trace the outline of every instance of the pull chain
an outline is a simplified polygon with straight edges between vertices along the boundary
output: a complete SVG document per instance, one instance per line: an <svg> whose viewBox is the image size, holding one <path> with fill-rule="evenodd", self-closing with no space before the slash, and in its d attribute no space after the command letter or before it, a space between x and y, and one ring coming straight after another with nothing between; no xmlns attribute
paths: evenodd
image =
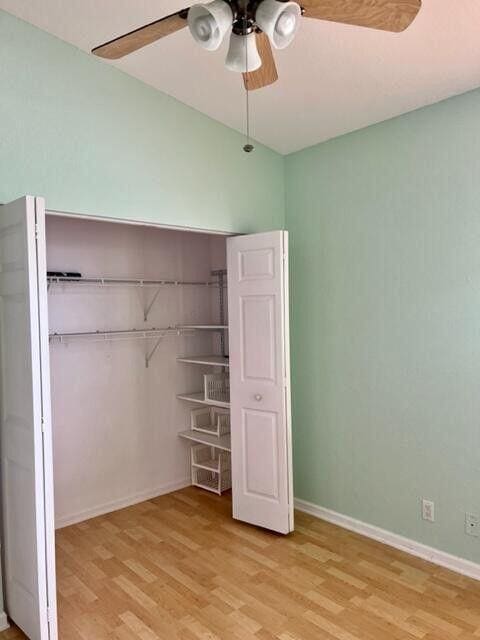
<svg viewBox="0 0 480 640"><path fill-rule="evenodd" d="M247 142L242 149L247 153L249 153L253 151L255 147L251 144L250 139L250 120L249 97L249 77L248 54L248 46L247 39L248 35L247 34L244 36L245 50L246 70L245 79L246 103L246 132ZM255 35L252 36L255 37Z"/></svg>

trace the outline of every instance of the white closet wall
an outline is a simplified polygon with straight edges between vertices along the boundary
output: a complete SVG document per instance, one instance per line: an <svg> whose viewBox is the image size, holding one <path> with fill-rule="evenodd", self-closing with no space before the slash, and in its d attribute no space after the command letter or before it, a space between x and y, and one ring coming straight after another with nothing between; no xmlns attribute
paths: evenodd
<svg viewBox="0 0 480 640"><path fill-rule="evenodd" d="M176 394L200 390L202 369L176 363L178 355L211 353L220 340L210 333L197 331L191 335L165 336L146 369L145 355L155 341L131 340L112 342L73 341L66 344L51 344L51 362L56 520L59 527L190 483L188 446L178 438L177 433L189 427L190 406L177 400ZM50 216L47 220L47 258L49 271L79 271L84 276L210 281L210 270L225 267L225 237ZM155 293L155 288L64 284L51 286L49 294L49 332L64 332L161 327L183 324L218 324L218 289L196 286L163 287L145 322L143 310Z"/></svg>

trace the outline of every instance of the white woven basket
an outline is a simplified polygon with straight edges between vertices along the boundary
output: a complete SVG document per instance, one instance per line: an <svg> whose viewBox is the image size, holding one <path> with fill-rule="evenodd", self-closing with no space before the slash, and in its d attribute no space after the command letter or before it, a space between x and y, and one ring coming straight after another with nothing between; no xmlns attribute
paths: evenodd
<svg viewBox="0 0 480 640"><path fill-rule="evenodd" d="M191 411L191 429L199 432L211 434L218 437L230 433L230 415L229 410L215 407L206 407L204 408L196 409Z"/></svg>
<svg viewBox="0 0 480 640"><path fill-rule="evenodd" d="M204 399L208 401L215 401L225 403L229 403L230 399L230 393L229 376L224 374L204 374Z"/></svg>
<svg viewBox="0 0 480 640"><path fill-rule="evenodd" d="M192 470L192 484L205 489L216 493L219 495L224 491L231 488L231 460L230 453L226 451L222 451L213 447L202 445L196 445L191 448Z"/></svg>

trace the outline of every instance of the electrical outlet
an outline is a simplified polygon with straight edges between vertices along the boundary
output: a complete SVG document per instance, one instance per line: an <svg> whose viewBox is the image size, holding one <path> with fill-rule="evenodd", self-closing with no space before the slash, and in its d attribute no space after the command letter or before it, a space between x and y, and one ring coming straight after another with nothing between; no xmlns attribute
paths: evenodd
<svg viewBox="0 0 480 640"><path fill-rule="evenodd" d="M434 502L426 499L422 499L421 503L422 509L422 518L427 521L434 522L435 518L434 507Z"/></svg>
<svg viewBox="0 0 480 640"><path fill-rule="evenodd" d="M466 513L465 516L465 531L466 535L476 537L480 537L480 516L476 514Z"/></svg>

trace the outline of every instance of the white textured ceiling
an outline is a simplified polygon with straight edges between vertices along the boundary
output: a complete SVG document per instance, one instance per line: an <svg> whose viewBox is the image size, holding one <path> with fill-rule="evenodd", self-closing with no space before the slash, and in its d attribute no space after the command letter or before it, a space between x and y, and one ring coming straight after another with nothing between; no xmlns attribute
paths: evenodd
<svg viewBox="0 0 480 640"><path fill-rule="evenodd" d="M288 153L438 101L480 86L480 0L424 0L421 12L408 30L398 35L304 18L294 43L287 49L275 52L280 79L275 85L251 93L252 129L255 138L281 153ZM115 63L119 68L236 130L243 130L245 99L241 77L224 67L225 47L215 53L199 49L185 29ZM185 6L185 0L0 0L0 7L86 51L101 43Z"/></svg>

